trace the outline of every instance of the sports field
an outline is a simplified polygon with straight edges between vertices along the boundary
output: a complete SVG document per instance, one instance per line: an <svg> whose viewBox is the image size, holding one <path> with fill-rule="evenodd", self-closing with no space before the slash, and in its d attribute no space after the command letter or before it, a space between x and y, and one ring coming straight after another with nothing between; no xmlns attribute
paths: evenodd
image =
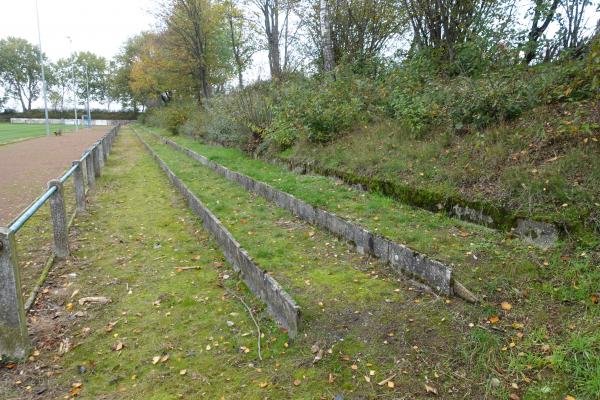
<svg viewBox="0 0 600 400"><path fill-rule="evenodd" d="M35 137L40 137L45 135L45 125L41 124L20 124L0 123L0 145ZM51 133L61 128L63 132L68 132L73 130L74 126L58 125L50 125Z"/></svg>

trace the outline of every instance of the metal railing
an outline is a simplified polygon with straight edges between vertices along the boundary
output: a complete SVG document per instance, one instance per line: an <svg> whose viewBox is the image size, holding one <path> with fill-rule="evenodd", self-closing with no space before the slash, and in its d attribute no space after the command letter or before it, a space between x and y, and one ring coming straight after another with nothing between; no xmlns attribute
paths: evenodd
<svg viewBox="0 0 600 400"><path fill-rule="evenodd" d="M72 166L58 179L51 180L48 184L48 189L19 216L10 223L8 227L0 227L0 358L5 357L17 359L26 357L30 347L27 329L26 311L34 304L38 292L56 258L66 258L69 254L68 232L70 223L67 219L66 205L63 187L67 180L72 177L75 194L75 208L70 222L77 213L85 211L87 193L95 188L96 180L99 177L121 124L115 126L89 149L85 151L80 159L73 161ZM53 250L35 286L24 305L23 299L15 235L46 203L49 203L53 235Z"/></svg>

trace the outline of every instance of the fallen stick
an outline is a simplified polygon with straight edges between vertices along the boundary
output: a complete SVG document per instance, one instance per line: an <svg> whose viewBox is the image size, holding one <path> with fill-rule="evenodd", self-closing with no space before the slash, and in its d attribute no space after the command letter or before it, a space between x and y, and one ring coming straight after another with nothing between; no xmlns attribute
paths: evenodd
<svg viewBox="0 0 600 400"><path fill-rule="evenodd" d="M176 270L178 272L189 270L197 270L201 269L201 266L191 266L187 267L177 267Z"/></svg>
<svg viewBox="0 0 600 400"><path fill-rule="evenodd" d="M227 287L223 286L228 293L229 293L239 300L244 306L248 312L256 327L258 332L258 336L257 340L258 346L258 356L261 361L262 361L261 349L261 334L260 327L254 316L252 311L250 308L242 298L229 289Z"/></svg>
<svg viewBox="0 0 600 400"><path fill-rule="evenodd" d="M86 297L79 299L79 301L78 301L80 305L84 305L86 303L92 303L107 304L111 302L111 299L106 297Z"/></svg>

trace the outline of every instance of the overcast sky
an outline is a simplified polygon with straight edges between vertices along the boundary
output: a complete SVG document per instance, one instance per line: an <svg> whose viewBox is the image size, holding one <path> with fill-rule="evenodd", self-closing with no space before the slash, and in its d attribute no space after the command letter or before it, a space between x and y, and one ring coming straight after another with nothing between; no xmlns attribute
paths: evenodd
<svg viewBox="0 0 600 400"><path fill-rule="evenodd" d="M72 37L74 51L91 51L110 59L119 49L122 43L129 37L154 26L154 18L150 12L156 6L156 0L38 0L43 50L52 61L69 56L69 42L66 37ZM0 0L0 39L10 36L23 37L37 46L38 39L35 8L36 0Z"/></svg>

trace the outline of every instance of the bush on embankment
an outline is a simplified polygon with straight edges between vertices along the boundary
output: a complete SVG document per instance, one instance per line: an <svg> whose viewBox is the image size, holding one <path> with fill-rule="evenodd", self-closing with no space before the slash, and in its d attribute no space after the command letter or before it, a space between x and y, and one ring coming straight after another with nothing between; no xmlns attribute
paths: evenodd
<svg viewBox="0 0 600 400"><path fill-rule="evenodd" d="M206 110L182 101L174 101L168 106L152 110L146 118L147 123L165 128L174 133L192 134L206 141L236 147L265 156L309 163L355 175L390 180L431 192L437 196L462 197L468 200L481 201L539 219L557 222L567 230L583 228L587 231L600 231L600 178L598 94L598 58L595 44L585 57L526 67L512 65L483 72L453 75L423 57L392 65L374 62L367 67L346 66L337 68L335 80L321 76L290 75L282 82L260 82L234 92L215 96Z"/></svg>

